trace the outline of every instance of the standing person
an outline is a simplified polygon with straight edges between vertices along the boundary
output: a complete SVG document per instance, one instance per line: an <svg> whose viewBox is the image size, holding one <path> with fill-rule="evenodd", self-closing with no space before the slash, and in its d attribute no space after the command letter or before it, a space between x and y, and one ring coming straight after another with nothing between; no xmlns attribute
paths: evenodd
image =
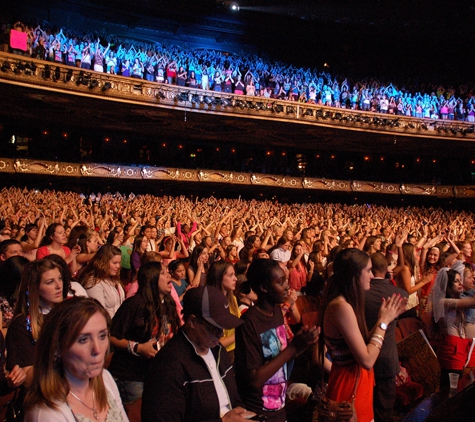
<svg viewBox="0 0 475 422"><path fill-rule="evenodd" d="M304 256L305 250L301 242L297 242L294 246L291 252L291 257L288 263L289 271L289 283L291 288L299 293L307 284L309 280L309 276L305 262Z"/></svg>
<svg viewBox="0 0 475 422"><path fill-rule="evenodd" d="M385 422L393 420L393 409L396 396L395 386L396 388L395 377L400 371L398 355L396 344L395 335L396 320L394 320L388 325L383 344L379 355L374 366L375 384L373 391L373 406L375 422ZM378 252L371 255L372 271L374 276L370 282L370 289L364 292L365 300L365 318L367 326L375 326L378 320L381 304L381 299L390 297L394 294L398 294L405 298L409 298L407 292L402 289L395 287L390 280L385 277L388 269L388 263L384 255Z"/></svg>
<svg viewBox="0 0 475 422"><path fill-rule="evenodd" d="M407 306L407 310L402 317L417 317L418 304L419 304L418 290L428 283L430 283L433 277L430 273L425 274L421 279L418 263L418 259L416 253L416 249L412 243L405 243L400 246L399 237L397 237L398 254L403 255L403 265L398 265L394 270L394 276L397 286L405 290L409 294L409 298Z"/></svg>
<svg viewBox="0 0 475 422"><path fill-rule="evenodd" d="M185 293L189 288L189 285L185 279L186 275L185 264L179 260L174 260L169 263L168 267L168 271L170 272L172 282L181 303L183 303L183 297Z"/></svg>
<svg viewBox="0 0 475 422"><path fill-rule="evenodd" d="M81 251L80 247L77 245L71 249L66 246L67 238L63 224L57 223L53 223L47 227L44 237L41 241L40 246L37 250L36 257L37 259L41 259L51 254L56 254L62 257L67 262L70 267L72 274L75 274L77 270L77 265L76 258Z"/></svg>
<svg viewBox="0 0 475 422"><path fill-rule="evenodd" d="M389 298L383 298L376 324L369 333L366 325L364 311L364 291L369 290L372 276L371 261L367 254L356 248L347 248L338 253L333 263L333 274L328 282L324 295L323 305L319 317L319 325L322 329L319 341L319 356L322 363L326 343L331 356L332 364L326 394L329 399L337 401L351 401L356 386L356 393L354 399L354 409L359 422L369 422L373 420L373 392L374 380L373 367L381 351L388 325L404 311L407 301L395 294Z"/></svg>
<svg viewBox="0 0 475 422"><path fill-rule="evenodd" d="M146 235L138 234L134 241L130 260L131 268L131 280L135 280L134 279L141 264L141 258L147 249L147 245L149 241Z"/></svg>
<svg viewBox="0 0 475 422"><path fill-rule="evenodd" d="M45 315L56 305L63 301L63 283L59 265L50 260L36 260L26 265L24 269L14 316L7 331L6 342L8 352L6 366L6 370L11 370L15 365L19 365L26 374L25 386L29 387L33 374L32 368L36 345Z"/></svg>
<svg viewBox="0 0 475 422"><path fill-rule="evenodd" d="M187 275L188 283L193 287L206 284L207 274L209 263L209 255L208 248L203 245L197 245L193 250L191 256L190 263L187 269Z"/></svg>
<svg viewBox="0 0 475 422"><path fill-rule="evenodd" d="M245 410L237 406L241 404L229 358L219 342L224 329L237 328L243 321L229 313L227 300L218 289L208 286L200 286L185 292L183 312L185 323L178 332L160 351L151 362L145 378L142 406L142 422L188 422L201 421L246 422L243 417Z"/></svg>
<svg viewBox="0 0 475 422"><path fill-rule="evenodd" d="M461 275L463 272L463 266L459 261L452 265L451 269L444 267L438 272L433 289L432 298L432 306L434 319L439 330L440 338L437 350L437 356L441 370L440 387L442 389L449 387L449 373L456 373L462 376L464 368L468 361L469 356L470 342L466 334L466 310L469 308L475 308L475 296L471 297L461 297L463 290L463 285ZM454 269L461 270L459 272Z"/></svg>
<svg viewBox="0 0 475 422"><path fill-rule="evenodd" d="M284 237L280 237L277 242L276 247L270 254L270 258L276 261L282 262L286 266L291 258L291 252L290 250L291 246L291 242Z"/></svg>
<svg viewBox="0 0 475 422"><path fill-rule="evenodd" d="M234 268L232 264L224 260L214 262L209 269L207 281L207 285L216 287L221 291L228 301L230 313L239 318L241 317L241 313L234 292L236 288L236 284L237 280ZM235 338L235 329L224 330L224 334L220 341L225 348L229 355L233 364L234 362Z"/></svg>
<svg viewBox="0 0 475 422"><path fill-rule="evenodd" d="M21 245L24 257L31 261L36 260L36 253L45 230L46 226L46 221L44 217L39 221L39 226L35 223L30 223L25 226L25 235L21 239Z"/></svg>
<svg viewBox="0 0 475 422"><path fill-rule="evenodd" d="M121 306L112 320L111 331L111 343L115 348L109 370L117 381L124 405L128 404L142 397L143 387L143 382L150 360L157 352L178 330L180 323L174 300L171 296L171 278L165 266L158 262L150 262L141 266L138 273L138 290L136 294L125 301Z"/></svg>
<svg viewBox="0 0 475 422"><path fill-rule="evenodd" d="M110 373L103 369L106 354L109 347L109 334L110 319L108 314L98 302L87 298L72 298L57 306L45 320L38 342L38 348L35 358L35 372L33 382L25 400L26 422L47 421L62 421L66 422L89 421L104 421L127 422L128 418L122 405L117 387Z"/></svg>
<svg viewBox="0 0 475 422"><path fill-rule="evenodd" d="M121 250L111 244L106 244L95 254L85 269L80 275L79 282L86 290L88 296L94 298L100 302L108 312L112 318L126 297L120 281Z"/></svg>
<svg viewBox="0 0 475 422"><path fill-rule="evenodd" d="M277 261L269 259L257 259L252 262L246 275L252 289L257 295L257 300L254 306L249 308L242 316L244 324L236 329L236 378L239 392L248 410L267 417L267 422L286 422L285 405L285 397L289 375L287 363L317 342L317 331L315 327L305 327L293 337L293 341L288 344L282 311L279 305L288 300L289 286L284 272Z"/></svg>

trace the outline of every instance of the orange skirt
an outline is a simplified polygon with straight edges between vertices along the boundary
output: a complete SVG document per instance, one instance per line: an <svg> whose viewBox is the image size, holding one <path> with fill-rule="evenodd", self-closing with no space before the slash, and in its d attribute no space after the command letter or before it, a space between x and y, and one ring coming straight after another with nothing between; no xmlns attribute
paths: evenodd
<svg viewBox="0 0 475 422"><path fill-rule="evenodd" d="M350 400L354 391L358 371L360 371L360 376L358 380L358 386L356 391L355 408L358 422L370 422L374 420L373 407L373 399L374 377L373 369L368 371L356 365L342 366L341 367L333 365L329 378L327 390L327 397L333 400L340 401Z"/></svg>

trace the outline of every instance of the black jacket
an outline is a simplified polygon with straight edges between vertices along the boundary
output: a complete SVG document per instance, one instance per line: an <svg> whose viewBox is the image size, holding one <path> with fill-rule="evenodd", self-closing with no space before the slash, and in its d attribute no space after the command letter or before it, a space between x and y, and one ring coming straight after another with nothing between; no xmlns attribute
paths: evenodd
<svg viewBox="0 0 475 422"><path fill-rule="evenodd" d="M371 289L365 292L365 313L366 323L369 331L373 328L377 321L383 297L387 298L391 296L395 293L407 298L408 296L407 292L395 286L387 279L375 278L371 280ZM395 329L397 320L393 320L389 325L385 337L381 351L374 366L375 377L393 377L398 374L400 370L396 343L395 338Z"/></svg>
<svg viewBox="0 0 475 422"><path fill-rule="evenodd" d="M195 351L194 347L185 336L182 328L157 354L150 364L148 373L145 378L142 407L142 422L188 422L221 421L219 410L219 402L212 378L205 362ZM229 398L233 408L242 405L238 394L233 370L225 349L219 345L211 350L216 359L218 369L228 393Z"/></svg>

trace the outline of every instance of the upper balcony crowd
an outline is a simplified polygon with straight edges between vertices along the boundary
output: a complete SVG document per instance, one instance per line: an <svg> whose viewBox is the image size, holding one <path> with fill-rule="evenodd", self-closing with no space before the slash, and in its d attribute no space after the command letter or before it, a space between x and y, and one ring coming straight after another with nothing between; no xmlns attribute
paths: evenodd
<svg viewBox="0 0 475 422"><path fill-rule="evenodd" d="M400 83L367 78L359 81L353 81L343 76L335 76L324 70L303 68L241 52L237 54L205 49L192 49L187 46L169 45L157 42L153 44L119 37L101 32L85 32L52 26L48 22L29 24L18 22L12 25L3 23L0 50L91 70L186 87L251 96L255 96L322 105L332 107L408 116L421 118L475 122L475 88L470 84L453 87L424 82L404 81Z"/></svg>

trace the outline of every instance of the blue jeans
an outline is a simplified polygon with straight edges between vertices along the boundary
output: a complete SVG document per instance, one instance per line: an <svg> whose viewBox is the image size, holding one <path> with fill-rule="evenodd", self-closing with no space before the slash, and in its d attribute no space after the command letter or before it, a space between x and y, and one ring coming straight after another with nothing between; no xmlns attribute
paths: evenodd
<svg viewBox="0 0 475 422"><path fill-rule="evenodd" d="M116 381L123 404L127 404L131 403L140 398L142 398L143 393L143 389L144 383L137 381L122 381L116 380Z"/></svg>

